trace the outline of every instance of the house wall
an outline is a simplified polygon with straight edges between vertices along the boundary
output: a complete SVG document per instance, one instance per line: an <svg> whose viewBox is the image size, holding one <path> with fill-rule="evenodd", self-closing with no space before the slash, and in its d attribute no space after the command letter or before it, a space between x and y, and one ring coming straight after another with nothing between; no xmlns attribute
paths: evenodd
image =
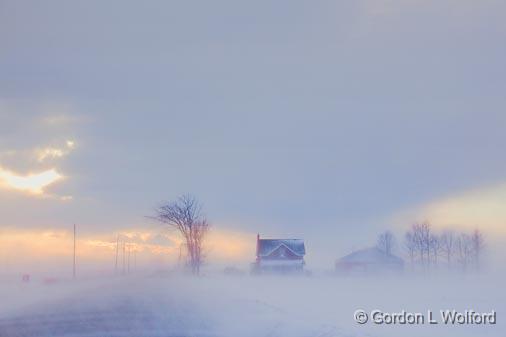
<svg viewBox="0 0 506 337"><path fill-rule="evenodd" d="M336 264L335 268L337 272L345 273L368 272L383 272L402 271L403 269L403 264L385 263L358 263L360 262L348 263L342 262Z"/></svg>
<svg viewBox="0 0 506 337"><path fill-rule="evenodd" d="M300 260L304 259L300 256L296 255L288 249L282 246L281 246L270 254L270 255L262 257L260 257L260 259L267 260L274 260L278 259L291 260Z"/></svg>

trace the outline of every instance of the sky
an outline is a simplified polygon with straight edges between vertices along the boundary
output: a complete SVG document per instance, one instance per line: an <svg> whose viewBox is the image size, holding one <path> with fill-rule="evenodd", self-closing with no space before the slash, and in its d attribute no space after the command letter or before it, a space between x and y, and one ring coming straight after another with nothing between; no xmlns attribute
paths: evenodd
<svg viewBox="0 0 506 337"><path fill-rule="evenodd" d="M351 250L373 244L378 233L386 229L405 230L412 222L428 220L437 228L452 226L470 230L477 227L504 241L506 218L506 159L504 152L506 141L506 64L506 4L502 1L436 0L280 1L139 1L0 1L0 240L37 252L32 243L41 237L64 239L41 247L42 256L57 245L67 245L73 222L77 224L81 237L91 251L106 246L111 252L118 233L135 243L175 256L178 239L147 218L160 203L188 192L200 198L214 230L214 254L226 260L253 260L255 233L270 237L304 237L309 259L326 263ZM4 261L11 254L4 245ZM229 250L224 242L236 242Z"/></svg>

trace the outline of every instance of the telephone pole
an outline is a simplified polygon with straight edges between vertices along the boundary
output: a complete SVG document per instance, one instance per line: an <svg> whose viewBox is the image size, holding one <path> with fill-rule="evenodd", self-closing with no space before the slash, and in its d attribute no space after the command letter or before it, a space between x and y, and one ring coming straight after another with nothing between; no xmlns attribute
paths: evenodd
<svg viewBox="0 0 506 337"><path fill-rule="evenodd" d="M76 226L74 223L73 228L73 279L77 278L76 277Z"/></svg>
<svg viewBox="0 0 506 337"><path fill-rule="evenodd" d="M137 250L134 249L134 271L138 270L137 269Z"/></svg>
<svg viewBox="0 0 506 337"><path fill-rule="evenodd" d="M125 258L125 241L123 241L122 248L122 273L124 276L125 272L125 261L126 263Z"/></svg>
<svg viewBox="0 0 506 337"><path fill-rule="evenodd" d="M128 260L127 267L127 274L130 274L130 260L131 246L129 242L128 247L128 255L127 262Z"/></svg>
<svg viewBox="0 0 506 337"><path fill-rule="evenodd" d="M115 267L115 274L119 273L118 272L118 258L119 242L119 234L117 235L116 250Z"/></svg>

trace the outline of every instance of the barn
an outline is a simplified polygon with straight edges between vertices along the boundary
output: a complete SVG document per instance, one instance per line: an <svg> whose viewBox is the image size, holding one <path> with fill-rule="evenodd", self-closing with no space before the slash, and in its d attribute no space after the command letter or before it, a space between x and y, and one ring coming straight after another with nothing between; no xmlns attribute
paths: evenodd
<svg viewBox="0 0 506 337"><path fill-rule="evenodd" d="M256 256L256 260L253 264L252 271L256 273L274 272L275 273L283 273L302 272L305 264L304 258L305 254L305 247L303 239L261 239L259 234L257 235Z"/></svg>
<svg viewBox="0 0 506 337"><path fill-rule="evenodd" d="M336 271L340 273L366 273L370 272L374 273L381 272L398 272L404 270L404 260L401 258L392 254L388 254L377 248L368 248L355 251L337 260L335 266Z"/></svg>

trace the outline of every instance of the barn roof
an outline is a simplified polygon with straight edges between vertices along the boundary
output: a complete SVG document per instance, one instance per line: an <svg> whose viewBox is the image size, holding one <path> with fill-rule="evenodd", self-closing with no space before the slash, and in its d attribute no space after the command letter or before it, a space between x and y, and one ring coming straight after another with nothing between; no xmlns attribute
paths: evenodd
<svg viewBox="0 0 506 337"><path fill-rule="evenodd" d="M284 246L297 256L305 256L305 247L303 239L258 239L258 256L264 257L269 255L277 249L282 246Z"/></svg>
<svg viewBox="0 0 506 337"><path fill-rule="evenodd" d="M403 259L397 256L391 254L387 254L381 250L377 248L368 248L366 249L358 250L343 257L338 260L339 263L365 263L388 264L402 264L404 263Z"/></svg>

